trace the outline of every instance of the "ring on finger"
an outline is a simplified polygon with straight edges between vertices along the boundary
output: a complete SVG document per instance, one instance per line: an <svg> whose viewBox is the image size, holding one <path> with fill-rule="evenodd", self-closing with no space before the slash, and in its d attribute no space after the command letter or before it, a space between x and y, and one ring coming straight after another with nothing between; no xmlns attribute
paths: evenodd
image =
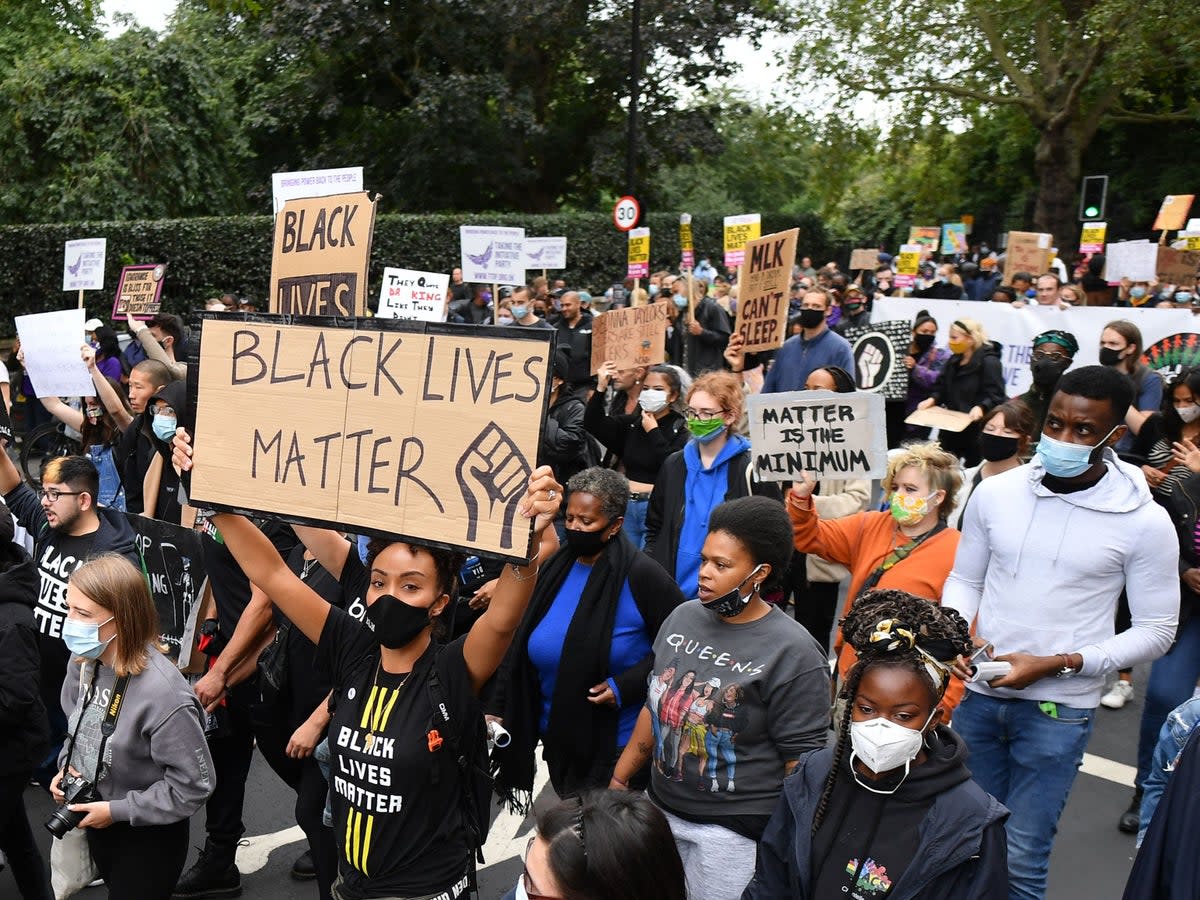
<svg viewBox="0 0 1200 900"><path fill-rule="evenodd" d="M549 489L547 495L547 499L553 501L557 496L557 492L553 489Z"/></svg>

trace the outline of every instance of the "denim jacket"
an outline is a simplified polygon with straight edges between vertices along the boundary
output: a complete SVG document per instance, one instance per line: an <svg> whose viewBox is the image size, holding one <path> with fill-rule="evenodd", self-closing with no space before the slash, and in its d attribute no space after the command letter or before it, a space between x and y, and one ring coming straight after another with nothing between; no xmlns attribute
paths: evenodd
<svg viewBox="0 0 1200 900"><path fill-rule="evenodd" d="M1140 848L1159 801L1191 731L1200 719L1200 697L1193 697L1175 708L1168 716L1162 727L1153 755L1150 771L1144 784L1137 844Z"/></svg>

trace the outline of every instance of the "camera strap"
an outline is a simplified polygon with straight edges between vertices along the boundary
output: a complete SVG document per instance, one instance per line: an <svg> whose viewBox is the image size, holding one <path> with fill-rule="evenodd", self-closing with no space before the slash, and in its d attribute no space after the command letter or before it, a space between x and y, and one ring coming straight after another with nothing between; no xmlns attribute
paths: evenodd
<svg viewBox="0 0 1200 900"><path fill-rule="evenodd" d="M109 737L114 733L121 708L126 695L130 676L126 674L116 679L101 726L101 732L96 765L95 780L99 780L101 767L103 763L105 746ZM76 738L87 708L93 697L100 664L98 662L93 669L93 674L86 693L74 731L70 736L69 750L65 758L64 770L69 769L76 742Z"/></svg>

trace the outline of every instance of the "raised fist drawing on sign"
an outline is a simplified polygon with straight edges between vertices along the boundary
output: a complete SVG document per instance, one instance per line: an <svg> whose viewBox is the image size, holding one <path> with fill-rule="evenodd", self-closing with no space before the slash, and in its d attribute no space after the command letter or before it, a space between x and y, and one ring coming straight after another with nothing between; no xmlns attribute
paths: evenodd
<svg viewBox="0 0 1200 900"><path fill-rule="evenodd" d="M513 521L531 471L530 465L514 442L495 422L488 424L464 452L456 466L456 474L469 517L466 541L476 540L480 512L486 500L486 518L491 519L498 503L504 506L500 543L503 549L511 549L513 538Z"/></svg>

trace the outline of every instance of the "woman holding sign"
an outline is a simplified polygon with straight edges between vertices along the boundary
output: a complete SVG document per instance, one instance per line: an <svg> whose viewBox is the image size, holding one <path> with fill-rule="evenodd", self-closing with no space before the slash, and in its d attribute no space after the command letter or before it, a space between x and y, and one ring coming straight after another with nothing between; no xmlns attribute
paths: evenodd
<svg viewBox="0 0 1200 900"><path fill-rule="evenodd" d="M466 893L473 880L474 854L486 829L489 794L475 769L486 764L484 721L477 694L499 666L528 603L541 565L559 546L551 524L561 502L561 488L547 466L533 472L517 511L532 523L537 551L527 565L506 565L487 609L466 636L444 646L434 639L443 611L451 604L462 559L459 553L414 542L373 542L367 563L370 574L364 623L327 603L287 567L267 538L242 516L221 513L212 517L244 572L317 647L317 659L332 674L331 793L340 872L332 893L337 900L440 896L453 900ZM175 464L191 469L190 440L183 434L175 442Z"/></svg>
<svg viewBox="0 0 1200 900"><path fill-rule="evenodd" d="M953 511L961 482L957 460L934 443L909 445L890 460L883 487L889 502L889 512L867 511L834 520L822 520L812 499L816 482L810 474L804 472L787 495L787 507L793 527L795 549L849 567L850 579L846 612L856 597L874 587L907 591L932 602L940 602L944 583L952 568L960 534L945 523ZM853 648L846 647L840 629L835 642L840 676L844 679L856 660ZM955 705L962 694L961 681L950 687L951 701Z"/></svg>

